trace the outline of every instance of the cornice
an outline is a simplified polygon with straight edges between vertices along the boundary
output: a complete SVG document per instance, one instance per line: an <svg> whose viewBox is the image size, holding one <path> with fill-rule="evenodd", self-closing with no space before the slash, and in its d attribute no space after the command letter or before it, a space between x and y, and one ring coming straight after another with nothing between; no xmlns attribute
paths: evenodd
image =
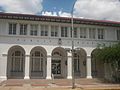
<svg viewBox="0 0 120 90"><path fill-rule="evenodd" d="M0 19L8 19L17 20L21 20L36 21L50 22L65 23L69 23L70 25L71 21L71 18L70 17L66 17L52 16L45 16L37 15L23 14L19 14L15 13L17 14L9 13L1 13L0 11ZM111 21L103 20L99 20L87 19L75 18L73 20L75 25L76 24L81 24L92 25L107 26L116 27L120 27L120 22Z"/></svg>

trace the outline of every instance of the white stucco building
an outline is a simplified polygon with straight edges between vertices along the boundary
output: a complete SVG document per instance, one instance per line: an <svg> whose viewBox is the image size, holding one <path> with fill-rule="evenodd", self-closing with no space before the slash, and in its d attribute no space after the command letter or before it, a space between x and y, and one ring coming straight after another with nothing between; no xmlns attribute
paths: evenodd
<svg viewBox="0 0 120 90"><path fill-rule="evenodd" d="M42 78L47 79L51 79L51 74L53 74L56 78L60 78L71 79L72 77L72 57L71 50L72 46L71 29L71 18L59 17L30 15L20 14L0 13L0 80L13 79L19 78L22 79L30 79L35 78L37 79ZM94 60L93 55L94 57L93 53L98 45L107 45L105 46L111 45L117 43L120 39L120 22L106 21L96 20L82 19L74 18L74 47L76 51L75 50L74 57L74 62L75 78L101 78L105 76L106 69L105 71L104 66L100 61L98 61Z"/></svg>

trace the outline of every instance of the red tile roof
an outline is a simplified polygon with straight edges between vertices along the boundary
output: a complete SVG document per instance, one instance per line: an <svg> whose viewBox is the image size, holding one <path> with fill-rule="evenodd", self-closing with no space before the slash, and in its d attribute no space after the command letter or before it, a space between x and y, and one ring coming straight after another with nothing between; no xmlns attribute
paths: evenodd
<svg viewBox="0 0 120 90"><path fill-rule="evenodd" d="M19 20L23 20L38 21L51 22L66 23L71 23L71 18L70 17L66 17L52 16L47 16L35 15L25 14L11 13L6 13L0 12L0 19L10 19ZM74 24L82 24L93 25L108 26L116 27L120 27L120 22L113 21L101 20L86 19L76 18L74 18Z"/></svg>

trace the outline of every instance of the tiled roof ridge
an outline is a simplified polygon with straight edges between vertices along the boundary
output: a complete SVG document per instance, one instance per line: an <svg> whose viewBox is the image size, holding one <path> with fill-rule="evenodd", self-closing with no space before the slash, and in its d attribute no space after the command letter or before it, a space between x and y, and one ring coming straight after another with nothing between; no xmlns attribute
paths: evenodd
<svg viewBox="0 0 120 90"><path fill-rule="evenodd" d="M45 18L47 21L47 18L49 22L49 19L56 19L56 21L60 22L58 21L63 20L62 22L70 23L71 21L71 17L67 17L53 16L45 16L41 15L27 14L13 13L8 13L0 12L0 16L6 16L4 15L9 16L13 16L24 17L37 18ZM74 21L75 23L76 21L76 25L78 21L79 23L77 24L81 23L79 24L86 24L99 25L109 26L112 25L110 26L114 25L118 27L119 26L120 28L120 22L116 21L104 20L99 20L91 19L77 18L75 16ZM31 19L26 19L29 20L33 20ZM45 19L41 20L44 21L44 20ZM6 19L5 17L4 19ZM10 19L9 17L8 19ZM52 20L51 21L52 23Z"/></svg>

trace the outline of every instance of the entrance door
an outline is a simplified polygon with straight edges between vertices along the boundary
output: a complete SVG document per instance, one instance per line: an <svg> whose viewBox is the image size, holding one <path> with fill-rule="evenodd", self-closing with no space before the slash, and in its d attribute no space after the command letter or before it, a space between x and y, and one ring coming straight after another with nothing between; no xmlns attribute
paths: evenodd
<svg viewBox="0 0 120 90"><path fill-rule="evenodd" d="M52 74L54 74L54 76L60 76L61 74L61 60L52 60Z"/></svg>

